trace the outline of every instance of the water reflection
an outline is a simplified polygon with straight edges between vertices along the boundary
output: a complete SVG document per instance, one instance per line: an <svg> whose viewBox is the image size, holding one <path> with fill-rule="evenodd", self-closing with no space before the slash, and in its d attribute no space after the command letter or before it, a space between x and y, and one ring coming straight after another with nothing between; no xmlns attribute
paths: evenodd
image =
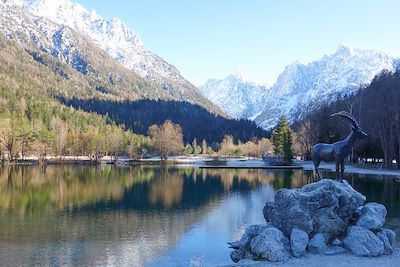
<svg viewBox="0 0 400 267"><path fill-rule="evenodd" d="M36 265L40 266L57 265L123 265L136 266L149 265L156 266L181 265L186 266L191 262L200 262L209 265L230 263L226 242L237 238L245 225L263 222L262 209L265 202L273 200L274 193L281 187L293 188L300 187L312 179L312 173L298 170L210 169L144 166L139 167L116 168L109 166L92 167L82 166L15 166L0 168L0 265ZM394 178L380 179L370 176L349 175L348 180L370 200L384 203L388 209L391 227L397 229L396 221L400 216L400 195L399 184Z"/></svg>
<svg viewBox="0 0 400 267"><path fill-rule="evenodd" d="M218 170L193 168L169 168L147 167L115 168L108 166L96 167L74 166L13 166L0 169L0 210L1 214L10 213L17 213L21 216L36 216L68 210L101 210L109 208L134 209L179 209L199 206L231 191L237 191L246 192L263 185L273 183L275 188L298 186L303 185L302 173L290 171L282 172L267 172L263 170L225 169Z"/></svg>

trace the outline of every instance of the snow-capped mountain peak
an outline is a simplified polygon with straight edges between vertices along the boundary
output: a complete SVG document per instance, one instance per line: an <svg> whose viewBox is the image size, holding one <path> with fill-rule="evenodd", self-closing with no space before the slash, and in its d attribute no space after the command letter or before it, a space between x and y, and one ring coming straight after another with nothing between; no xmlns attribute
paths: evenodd
<svg viewBox="0 0 400 267"><path fill-rule="evenodd" d="M105 20L98 15L95 10L88 11L88 10L77 3L72 2L68 0L17 0L17 4L21 6L25 10L35 15L48 18L57 23L69 26L73 29L90 36L100 45L106 50L112 50L112 46L117 44L139 48L143 45L139 35L129 28L121 21L117 18L114 18L110 21Z"/></svg>
<svg viewBox="0 0 400 267"><path fill-rule="evenodd" d="M335 53L336 54L338 54L350 56L354 54L355 49L352 47L346 44L340 44L338 47L338 48Z"/></svg>
<svg viewBox="0 0 400 267"><path fill-rule="evenodd" d="M240 68L236 68L231 76L235 79L239 80L240 81L249 81L248 74L246 71Z"/></svg>
<svg viewBox="0 0 400 267"><path fill-rule="evenodd" d="M277 114L285 114L291 120L302 116L303 108L312 109L330 102L336 99L339 95L353 92L361 86L369 84L376 75L384 70L394 71L398 63L394 58L375 50L354 48L347 45L340 45L333 54L324 56L319 60L306 64L296 62L286 67L272 88L270 97L261 114L255 119L258 124L265 128L269 129L274 126L278 119Z"/></svg>
<svg viewBox="0 0 400 267"><path fill-rule="evenodd" d="M188 90L198 90L185 79L184 79L176 68L155 54L145 49L140 36L119 19L115 17L110 20L107 20L98 15L94 10L88 10L79 4L69 0L12 0L16 4L21 7L26 11L36 16L44 17L56 23L68 26L74 30L92 39L98 46L104 50L124 66L134 71L145 79L154 81L167 91L177 90L182 95L186 94Z"/></svg>
<svg viewBox="0 0 400 267"><path fill-rule="evenodd" d="M156 86L160 91L158 97L167 97L200 105L213 112L223 115L222 111L204 97L198 89L184 78L175 67L167 62L157 55L144 48L140 36L119 19L115 17L109 20L104 19L94 10L88 10L82 6L70 0L0 0L0 32L8 38L23 43L33 44L40 50L68 64L83 74L87 74L90 63L86 61L82 54L90 53L95 58L99 54L97 50L97 55L86 49L93 44L107 53L123 66L137 74L149 82L149 87ZM145 98L154 96L147 92L144 86L139 86L140 95ZM82 39L85 44L81 43Z"/></svg>
<svg viewBox="0 0 400 267"><path fill-rule="evenodd" d="M224 79L216 80L218 79L209 79L200 89L204 95L218 106L226 113L231 116L237 118L248 118L257 116L264 105L268 93L268 89L266 86L257 84L248 80L246 73L242 70L235 70L235 72Z"/></svg>
<svg viewBox="0 0 400 267"><path fill-rule="evenodd" d="M222 80L209 80L201 89L204 94L228 114L234 117L251 119L266 129L274 127L280 115L284 114L291 120L301 117L306 108L309 111L336 99L339 95L354 92L361 86L369 84L374 77L383 70L392 71L399 67L400 61L376 50L354 48L348 45L342 44L332 54L324 56L319 60L305 64L300 61L296 61L286 67L277 79L276 83L271 87L262 86L250 81L240 72L235 73Z"/></svg>

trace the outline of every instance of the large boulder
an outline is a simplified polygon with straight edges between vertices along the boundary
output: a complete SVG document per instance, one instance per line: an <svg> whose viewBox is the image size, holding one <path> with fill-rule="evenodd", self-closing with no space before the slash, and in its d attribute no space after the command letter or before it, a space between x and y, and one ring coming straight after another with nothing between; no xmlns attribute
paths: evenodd
<svg viewBox="0 0 400 267"><path fill-rule="evenodd" d="M355 225L359 226L372 230L378 229L382 227L385 221L386 215L387 215L387 211L384 205L378 203L372 202L371 202L362 207L360 213L361 213L360 217Z"/></svg>
<svg viewBox="0 0 400 267"><path fill-rule="evenodd" d="M257 258L266 260L274 262L279 262L286 261L289 257L288 245L289 241L280 230L274 227L266 228L262 233L255 237L251 241L251 251Z"/></svg>
<svg viewBox="0 0 400 267"><path fill-rule="evenodd" d="M396 234L393 230L385 228L382 229L382 230L386 235L391 245L393 246L395 241L396 235Z"/></svg>
<svg viewBox="0 0 400 267"><path fill-rule="evenodd" d="M289 237L294 227L302 230L309 234L321 233L325 234L328 238L332 238L341 233L345 232L348 225L354 223L358 217L359 211L359 207L363 205L366 199L363 195L356 191L344 180L340 182L328 179L324 179L314 183L306 185L300 189L282 189L277 192L275 196L275 202L267 202L263 210L264 217L269 223L282 230L287 237Z"/></svg>
<svg viewBox="0 0 400 267"><path fill-rule="evenodd" d="M383 231L381 231L376 234L376 235L382 242L384 246L384 253L385 255L389 255L393 253L393 248L385 232Z"/></svg>
<svg viewBox="0 0 400 267"><path fill-rule="evenodd" d="M324 235L325 234L318 233L309 241L308 246L308 250L310 253L317 254L334 255L346 253L348 251L341 245L343 245L341 241L337 239L333 240L332 244L328 246L328 241Z"/></svg>
<svg viewBox="0 0 400 267"><path fill-rule="evenodd" d="M231 260L236 263L245 258L245 251L238 249L236 249L232 251L230 255Z"/></svg>
<svg viewBox="0 0 400 267"><path fill-rule="evenodd" d="M343 218L341 218L337 212L337 207L335 206L327 206L329 207L319 209L314 215L313 217L315 222L316 228L316 232L321 233L323 233L328 236L333 238L346 230L346 226L347 226Z"/></svg>
<svg viewBox="0 0 400 267"><path fill-rule="evenodd" d="M369 256L367 257L379 256L384 254L384 245L382 241L371 231L363 227L357 226L349 226L347 232L347 236L343 241L345 246L354 254L360 256Z"/></svg>
<svg viewBox="0 0 400 267"><path fill-rule="evenodd" d="M383 242L384 246L384 254L387 255L392 254L393 252L393 248L396 236L395 232L390 229L385 228L375 234L377 235L377 237Z"/></svg>
<svg viewBox="0 0 400 267"><path fill-rule="evenodd" d="M244 233L239 241L231 242L228 243L230 247L231 248L235 249L239 249L243 251L249 250L250 246L250 243L252 239L261 233L266 229L270 227L274 227L270 224L259 224L257 225L251 225L247 227Z"/></svg>
<svg viewBox="0 0 400 267"><path fill-rule="evenodd" d="M320 233L318 233L312 238L311 238L308 244L308 249L310 253L317 254L322 254L327 248L327 241L324 235Z"/></svg>
<svg viewBox="0 0 400 267"><path fill-rule="evenodd" d="M290 238L290 243L291 247L292 255L296 257L300 257L304 255L306 253L306 249L308 242L309 238L307 233L304 231L297 228L293 228Z"/></svg>
<svg viewBox="0 0 400 267"><path fill-rule="evenodd" d="M276 227L282 230L286 236L289 236L294 227L302 230L309 234L313 231L314 227L314 222L311 217L299 204L295 202L290 205L283 205L284 201L277 203L267 202L263 210L265 219ZM281 190L276 193L278 194L283 195L291 195L288 190Z"/></svg>

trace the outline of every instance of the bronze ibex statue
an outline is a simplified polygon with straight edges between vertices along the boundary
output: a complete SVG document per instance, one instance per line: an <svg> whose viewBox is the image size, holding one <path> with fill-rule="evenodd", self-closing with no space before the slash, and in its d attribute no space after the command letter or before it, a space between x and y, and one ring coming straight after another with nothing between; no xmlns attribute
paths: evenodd
<svg viewBox="0 0 400 267"><path fill-rule="evenodd" d="M351 115L344 111L340 111L340 112L332 114L331 116L339 116L344 118L348 120L352 125L352 130L346 139L336 142L332 144L319 143L313 146L311 155L314 165L316 171L319 179L321 178L318 168L321 161L330 162L335 161L336 165L336 179L339 180L343 178L344 169L345 167L344 163L344 159L349 155L352 147L357 139L362 139L368 136L362 129L357 122Z"/></svg>

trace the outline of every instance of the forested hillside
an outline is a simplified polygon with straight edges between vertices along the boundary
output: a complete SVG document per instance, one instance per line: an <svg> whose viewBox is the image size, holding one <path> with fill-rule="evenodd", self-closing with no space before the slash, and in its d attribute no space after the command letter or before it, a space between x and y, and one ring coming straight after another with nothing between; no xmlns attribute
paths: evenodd
<svg viewBox="0 0 400 267"><path fill-rule="evenodd" d="M220 143L226 134L233 136L234 140L248 141L254 139L260 139L266 136L267 132L259 127L253 121L245 120L227 119L221 116L213 114L198 105L194 105L186 102L154 100L124 101L120 102L116 101L100 100L61 99L61 102L83 110L109 116L109 118L119 124L124 124L126 128L132 130L136 133L147 134L148 127L154 124L161 124L168 119L180 125L183 129L184 139L185 143L191 143L193 139L202 140L204 139L215 148L217 147L216 143Z"/></svg>
<svg viewBox="0 0 400 267"><path fill-rule="evenodd" d="M100 44L91 37L98 36L96 33L81 31L75 27L77 23L73 18L71 24L58 23L51 19L28 12L15 2L5 0L0 6L0 35L5 39L13 41L12 45L22 47L36 61L49 69L61 79L74 80L77 86L70 88L49 88L49 93L67 98L74 97L82 99L93 98L102 98L122 100L156 99L186 101L201 105L211 112L224 115L222 111L201 94L196 88L181 77L178 72L170 75L179 79L183 84L168 79L164 80L155 80L148 75L142 76L136 71L128 68L119 62L109 54L107 49L103 50ZM171 71L176 69L148 51L143 51L144 56L148 56L161 66ZM56 7L63 2L51 1L55 6L51 5L56 13L60 8L69 9L68 1L62 1L68 5ZM64 16L69 12L75 15L83 9L78 8L74 11L67 10L58 14ZM147 66L147 59L142 62L138 62L138 66L153 69L157 66ZM118 47L118 37L111 37L106 34L104 38L109 38ZM122 30L115 24L115 29L107 29L113 32ZM88 19L88 15L84 12L81 19ZM44 4L44 9L51 4ZM80 25L86 25L87 20ZM135 60L137 55L131 55ZM44 78L39 75L39 79Z"/></svg>
<svg viewBox="0 0 400 267"><path fill-rule="evenodd" d="M127 145L145 137L136 135L123 129L110 120L106 119L95 113L88 113L64 106L50 95L61 93L67 94L81 91L80 87L86 83L67 65L48 58L45 65L34 60L27 49L0 38L0 150L1 156L6 155L12 159L20 155L35 155L43 159L47 154L60 155L96 155L100 153L116 154L124 150ZM60 72L65 74L60 76L54 72Z"/></svg>
<svg viewBox="0 0 400 267"><path fill-rule="evenodd" d="M211 113L202 107L179 101L157 101L145 100L137 102L123 101L108 89L101 90L102 79L98 80L95 76L84 76L67 64L29 46L23 47L0 36L0 139L1 153L14 157L34 154L42 158L51 153L55 155L89 155L126 153L127 149L140 150L144 147L148 150L149 142L148 137L138 135L127 129L147 136L148 127L154 124L161 124L168 119L182 125L185 141L189 144L194 138L205 140L216 147L226 134L233 135L238 140L246 141L256 137L263 137L266 133L251 122L231 120ZM75 107L68 107L60 103L60 99ZM146 82L141 85L135 82L142 90L146 90ZM94 112L109 116L104 118ZM120 124L127 128L116 127ZM114 79L110 78L108 82L112 83ZM81 110L94 111L89 113ZM115 88L121 88L122 83Z"/></svg>

